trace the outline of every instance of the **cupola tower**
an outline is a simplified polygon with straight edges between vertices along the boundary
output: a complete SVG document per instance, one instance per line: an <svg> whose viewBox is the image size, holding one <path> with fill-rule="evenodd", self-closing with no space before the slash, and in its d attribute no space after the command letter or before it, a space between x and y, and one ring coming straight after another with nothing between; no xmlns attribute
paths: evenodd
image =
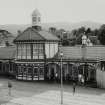
<svg viewBox="0 0 105 105"><path fill-rule="evenodd" d="M39 25L41 22L41 15L39 11L37 10L39 9L35 9L32 14L32 26L39 26Z"/></svg>

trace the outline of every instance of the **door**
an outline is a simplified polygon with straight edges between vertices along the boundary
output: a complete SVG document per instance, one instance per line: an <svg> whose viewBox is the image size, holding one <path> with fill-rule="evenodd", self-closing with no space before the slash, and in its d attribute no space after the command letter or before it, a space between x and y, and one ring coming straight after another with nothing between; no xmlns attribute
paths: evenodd
<svg viewBox="0 0 105 105"><path fill-rule="evenodd" d="M33 70L33 80L44 80L44 68L42 67L34 67Z"/></svg>
<svg viewBox="0 0 105 105"><path fill-rule="evenodd" d="M33 80L38 80L39 78L38 79L39 76L38 71L38 67L34 67L33 70Z"/></svg>
<svg viewBox="0 0 105 105"><path fill-rule="evenodd" d="M27 78L27 80L32 80L32 74L33 76L32 70L33 72L32 67L28 67Z"/></svg>
<svg viewBox="0 0 105 105"><path fill-rule="evenodd" d="M40 67L39 72L39 80L44 80L44 68L42 67Z"/></svg>

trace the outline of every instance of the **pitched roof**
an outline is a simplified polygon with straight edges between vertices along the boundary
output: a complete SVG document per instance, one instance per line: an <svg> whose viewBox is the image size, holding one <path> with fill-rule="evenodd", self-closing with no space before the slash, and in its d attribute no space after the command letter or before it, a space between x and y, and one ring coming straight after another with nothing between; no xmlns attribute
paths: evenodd
<svg viewBox="0 0 105 105"><path fill-rule="evenodd" d="M59 51L62 52L63 52L63 59L82 59L83 56L86 56L84 57L89 60L89 59L92 60L96 60L100 59L101 60L105 60L105 46L89 46L85 48L85 51L83 50L84 49L79 46L75 46L77 47L59 47ZM85 52L85 55L84 54Z"/></svg>
<svg viewBox="0 0 105 105"><path fill-rule="evenodd" d="M1 47L0 50L0 57L1 61L3 59L13 59L15 56L16 52L16 48L14 47Z"/></svg>
<svg viewBox="0 0 105 105"><path fill-rule="evenodd" d="M14 42L21 41L36 41L41 40L39 41L53 40L59 41L59 39L57 37L50 33L46 31L42 30L38 31L31 27L27 28L24 32L17 36L15 40L14 41Z"/></svg>
<svg viewBox="0 0 105 105"><path fill-rule="evenodd" d="M59 41L58 37L57 37L49 32L47 31L42 30L38 32L40 33L39 34L45 38L47 40L55 40Z"/></svg>

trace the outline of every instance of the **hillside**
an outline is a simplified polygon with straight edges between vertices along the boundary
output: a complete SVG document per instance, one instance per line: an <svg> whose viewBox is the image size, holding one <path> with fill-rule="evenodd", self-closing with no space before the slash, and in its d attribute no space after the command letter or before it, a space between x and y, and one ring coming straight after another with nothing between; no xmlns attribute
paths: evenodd
<svg viewBox="0 0 105 105"><path fill-rule="evenodd" d="M85 21L87 22L72 23L66 23L68 22L59 23L61 22L57 23L42 23L42 27L47 30L48 30L49 27L56 27L58 29L62 28L66 30L70 31L74 29L76 29L83 26L87 28L90 27L92 29L96 29L97 28L98 29L102 24L89 21ZM28 24L24 25L20 25L12 24L14 25L11 24L9 25L0 25L0 29L2 29L6 30L11 33L15 36L17 36L17 31L19 30L23 31L24 30L28 27L32 25Z"/></svg>

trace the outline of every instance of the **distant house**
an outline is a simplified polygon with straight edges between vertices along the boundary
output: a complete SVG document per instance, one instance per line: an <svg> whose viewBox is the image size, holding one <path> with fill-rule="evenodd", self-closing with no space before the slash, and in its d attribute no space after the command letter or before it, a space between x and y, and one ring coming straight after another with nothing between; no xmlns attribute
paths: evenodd
<svg viewBox="0 0 105 105"><path fill-rule="evenodd" d="M8 31L4 30L0 30L0 47L5 47L11 45L13 45L13 41L15 37L10 33Z"/></svg>
<svg viewBox="0 0 105 105"><path fill-rule="evenodd" d="M16 68L14 60L15 59L16 49L15 47L4 47L0 48L0 76L4 75L2 76L6 75L4 76L14 75L15 77L16 73Z"/></svg>

